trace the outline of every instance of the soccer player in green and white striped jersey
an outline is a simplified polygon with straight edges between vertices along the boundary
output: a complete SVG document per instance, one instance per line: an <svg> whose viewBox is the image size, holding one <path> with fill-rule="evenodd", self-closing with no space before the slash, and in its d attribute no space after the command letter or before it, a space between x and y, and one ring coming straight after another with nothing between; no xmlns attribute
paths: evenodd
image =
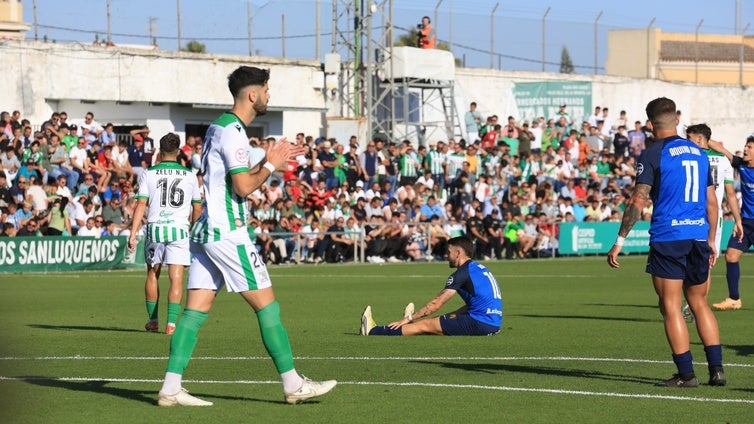
<svg viewBox="0 0 754 424"><path fill-rule="evenodd" d="M158 395L158 406L209 406L213 403L191 396L182 386L182 377L196 345L199 330L207 319L217 294L224 286L229 291L238 293L256 314L263 344L273 361L282 381L285 402L293 404L326 394L337 384L334 380L319 382L302 377L296 370L288 335L280 319L280 304L276 300L267 268L250 237L246 223L248 212L247 197L264 183L274 171L305 152L303 146L296 146L283 139L268 144L265 160L250 169L249 162L247 128L256 117L266 113L269 100L269 71L242 65L228 76L228 87L233 97L233 108L213 122L209 127L204 141L201 165L205 205L205 211L192 230L191 241L192 260L188 278L186 306L178 322L170 347L170 354L163 384Z"/></svg>
<svg viewBox="0 0 754 424"><path fill-rule="evenodd" d="M145 325L147 331L158 332L159 278L162 264L167 264L170 281L166 333L173 334L177 318L180 311L183 288L184 267L190 265L189 238L189 226L202 214L201 195L196 175L176 161L179 152L180 140L175 133L167 133L160 141L161 162L149 168L140 175L136 209L129 239L129 249L133 251L136 247L136 236L140 228L146 211L147 225L145 251L147 274L145 285L146 306L149 319Z"/></svg>

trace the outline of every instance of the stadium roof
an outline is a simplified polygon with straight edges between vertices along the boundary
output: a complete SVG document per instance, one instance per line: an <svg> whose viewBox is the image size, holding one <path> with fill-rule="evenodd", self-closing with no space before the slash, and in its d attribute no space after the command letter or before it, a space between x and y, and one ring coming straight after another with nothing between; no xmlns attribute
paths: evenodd
<svg viewBox="0 0 754 424"><path fill-rule="evenodd" d="M698 52L698 60L702 62L739 62L740 45L738 44L715 42L705 42L681 41L661 40L660 60L665 61L696 61ZM744 62L754 62L754 48L744 44Z"/></svg>

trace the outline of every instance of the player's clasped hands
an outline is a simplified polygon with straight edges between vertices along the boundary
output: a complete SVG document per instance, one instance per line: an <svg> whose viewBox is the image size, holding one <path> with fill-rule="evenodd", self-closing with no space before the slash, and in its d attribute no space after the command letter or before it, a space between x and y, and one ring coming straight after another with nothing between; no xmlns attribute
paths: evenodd
<svg viewBox="0 0 754 424"><path fill-rule="evenodd" d="M292 160L300 155L304 155L307 151L304 146L295 145L288 141L286 137L283 137L275 143L271 143L268 145L266 154L267 160L278 168L284 165L288 160Z"/></svg>

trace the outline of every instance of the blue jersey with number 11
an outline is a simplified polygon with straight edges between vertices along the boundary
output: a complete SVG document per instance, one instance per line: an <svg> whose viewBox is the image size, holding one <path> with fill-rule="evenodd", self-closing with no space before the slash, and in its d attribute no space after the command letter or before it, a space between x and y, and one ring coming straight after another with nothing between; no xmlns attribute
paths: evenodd
<svg viewBox="0 0 754 424"><path fill-rule="evenodd" d="M695 144L678 136L673 136L657 141L639 157L637 184L646 184L652 187L650 194L653 202L653 209L650 230L650 242L662 242L684 240L707 240L709 227L706 211L707 203L707 187L713 184L707 155Z"/></svg>

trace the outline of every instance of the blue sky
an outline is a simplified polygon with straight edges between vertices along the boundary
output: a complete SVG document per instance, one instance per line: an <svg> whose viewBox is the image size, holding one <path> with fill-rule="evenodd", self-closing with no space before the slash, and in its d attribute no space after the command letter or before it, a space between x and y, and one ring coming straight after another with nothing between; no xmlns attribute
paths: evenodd
<svg viewBox="0 0 754 424"><path fill-rule="evenodd" d="M511 70L541 70L542 47L542 18L549 5L545 51L548 71L557 72L562 46L568 48L578 73L592 73L594 62L594 22L601 10L603 14L598 23L598 66L603 66L606 58L607 31L613 29L646 28L652 18L656 18L654 26L666 32L693 32L702 18L701 33L734 34L736 0L624 0L620 1L568 0L531 0L515 2L501 0L494 19L494 67ZM181 37L183 46L192 39L204 43L210 53L248 55L247 0L110 0L112 40L117 44L148 44L149 18L154 17L154 34L161 49L177 50L177 1L181 3ZM252 48L256 55L282 56L282 15L285 15L285 57L313 59L315 55L316 0L252 0ZM436 31L440 41L452 42L454 55L470 67L490 67L490 14L497 0L442 0L437 14ZM37 0L38 37L61 42L92 43L97 32L104 39L107 27L106 0ZM434 18L438 0L394 0L395 32L400 34L415 26L424 14ZM320 0L321 56L331 51L332 0ZM753 24L746 33L754 35L754 0L742 0L742 25ZM25 22L33 23L33 0L23 0ZM34 28L27 33L27 38L34 39ZM374 22L380 23L380 10ZM450 28L452 15L452 39Z"/></svg>

